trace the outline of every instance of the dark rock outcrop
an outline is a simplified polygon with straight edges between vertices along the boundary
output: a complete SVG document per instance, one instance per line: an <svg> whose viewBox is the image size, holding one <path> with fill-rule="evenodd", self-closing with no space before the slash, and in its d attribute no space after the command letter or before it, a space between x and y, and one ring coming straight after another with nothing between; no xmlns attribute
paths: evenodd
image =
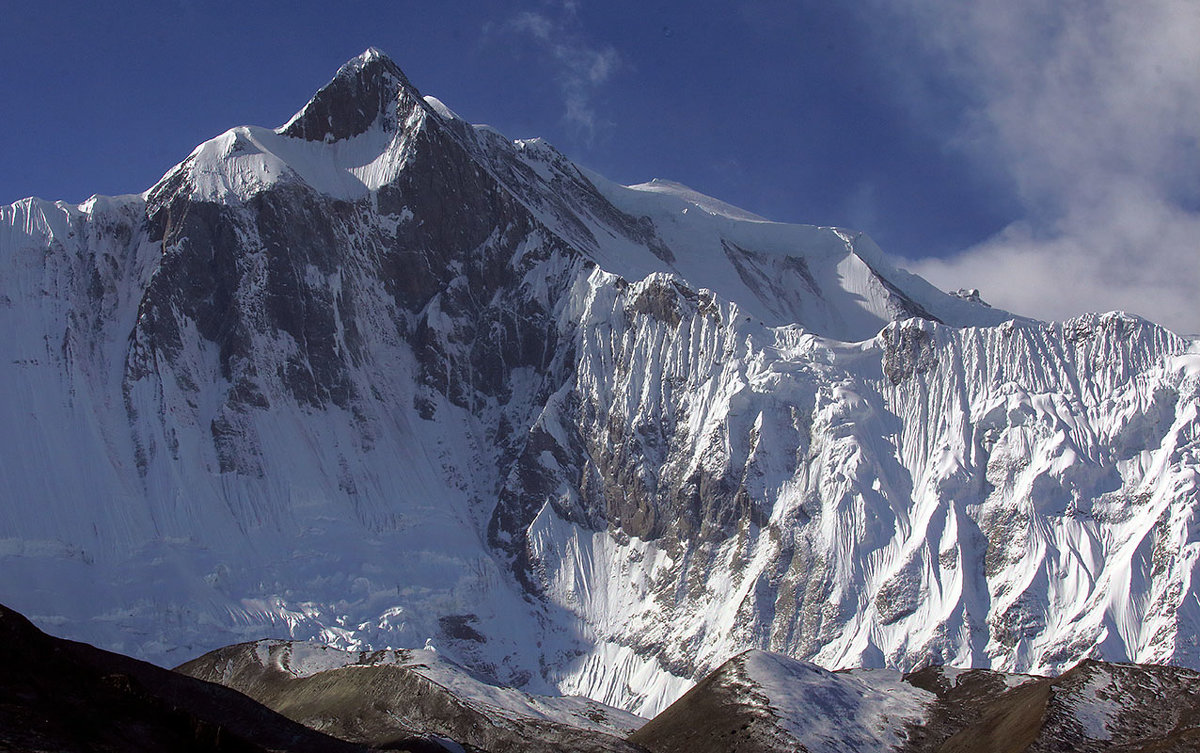
<svg viewBox="0 0 1200 753"><path fill-rule="evenodd" d="M0 749L14 751L100 752L155 751L246 753L273 751L321 751L331 753L366 753L366 748L321 734L296 723L233 690L179 674L83 644L54 638L41 632L19 614L0 605Z"/></svg>

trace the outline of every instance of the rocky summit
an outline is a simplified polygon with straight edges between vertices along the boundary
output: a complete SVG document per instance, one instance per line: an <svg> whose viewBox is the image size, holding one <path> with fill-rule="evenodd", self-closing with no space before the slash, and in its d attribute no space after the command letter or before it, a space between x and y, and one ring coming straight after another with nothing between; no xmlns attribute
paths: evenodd
<svg viewBox="0 0 1200 753"><path fill-rule="evenodd" d="M30 198L0 209L0 598L51 632L168 665L221 646L269 637L309 640L352 651L426 646L473 673L532 694L576 694L650 717L735 654L758 648L827 668L917 669L933 663L1025 673L1060 673L1086 658L1200 666L1200 604L1192 577L1200 551L1200 347L1150 322L1117 312L1046 324L989 307L976 295L950 295L895 267L867 236L847 229L773 223L666 180L622 187L579 167L542 140L511 140L421 95L393 61L374 49L348 63L283 127L237 127L201 145L142 195L92 198L78 206Z"/></svg>

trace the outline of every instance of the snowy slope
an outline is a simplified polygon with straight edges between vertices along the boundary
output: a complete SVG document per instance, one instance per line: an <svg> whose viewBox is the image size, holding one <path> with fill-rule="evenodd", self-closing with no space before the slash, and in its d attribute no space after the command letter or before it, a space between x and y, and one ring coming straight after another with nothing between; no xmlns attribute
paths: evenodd
<svg viewBox="0 0 1200 753"><path fill-rule="evenodd" d="M1084 656L1200 665L1196 588L1200 348L1148 322L1114 313L1047 325L943 293L893 266L867 237L849 230L771 223L667 181L623 188L580 169L542 140L512 141L420 95L390 59L371 50L349 64L282 128L236 128L202 145L141 196L93 199L77 207L31 199L0 209L0 389L0 598L51 631L168 664L222 645L270 636L318 640L345 649L421 646L429 636L456 663L531 692L572 692L651 716L719 663L746 648L765 648L825 666L915 668L931 661L1036 672L1064 670Z"/></svg>
<svg viewBox="0 0 1200 753"><path fill-rule="evenodd" d="M855 674L837 674L776 655L763 652L753 652L745 658L743 666L749 679L769 700L771 711L778 716L783 727L811 753L835 753L839 751L873 751L895 749L904 744L906 727L923 725L928 705L933 703L933 694L904 683L897 672L862 670Z"/></svg>

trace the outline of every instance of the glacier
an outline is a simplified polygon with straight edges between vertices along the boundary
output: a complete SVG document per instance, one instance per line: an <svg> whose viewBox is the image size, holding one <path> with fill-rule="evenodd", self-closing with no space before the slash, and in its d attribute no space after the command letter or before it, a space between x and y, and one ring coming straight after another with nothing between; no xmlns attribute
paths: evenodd
<svg viewBox="0 0 1200 753"><path fill-rule="evenodd" d="M92 198L78 206L30 198L0 209L0 581L0 599L51 632L168 665L232 643L270 637L318 641L343 649L434 646L460 665L531 693L577 693L648 717L745 648L767 649L828 668L915 668L934 663L1026 673L1057 673L1086 658L1200 666L1200 601L1192 581L1200 549L1200 343L1119 311L1040 323L941 291L896 267L866 235L845 229L773 223L666 180L622 187L580 167L542 140L511 140L420 94L388 56L372 49L350 62L281 128L237 127L203 144L142 195Z"/></svg>

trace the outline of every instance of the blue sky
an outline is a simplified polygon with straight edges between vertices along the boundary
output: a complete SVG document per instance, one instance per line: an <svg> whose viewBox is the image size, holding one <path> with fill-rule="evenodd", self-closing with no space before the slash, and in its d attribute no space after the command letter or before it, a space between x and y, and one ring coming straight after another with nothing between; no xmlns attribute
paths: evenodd
<svg viewBox="0 0 1200 753"><path fill-rule="evenodd" d="M392 55L422 92L436 96L471 122L487 122L513 138L543 136L576 161L622 183L667 177L775 220L851 226L868 232L902 263L945 287L979 287L986 299L1021 313L1054 319L1085 311L1125 308L1188 332L1200 331L1200 104L1200 5L1191 0L971 3L948 0L677 2L572 0L316 3L166 1L110 3L52 2L9 5L0 32L0 203L31 195L79 202L93 193L141 192L201 142L237 124L279 125L347 60L373 44Z"/></svg>

